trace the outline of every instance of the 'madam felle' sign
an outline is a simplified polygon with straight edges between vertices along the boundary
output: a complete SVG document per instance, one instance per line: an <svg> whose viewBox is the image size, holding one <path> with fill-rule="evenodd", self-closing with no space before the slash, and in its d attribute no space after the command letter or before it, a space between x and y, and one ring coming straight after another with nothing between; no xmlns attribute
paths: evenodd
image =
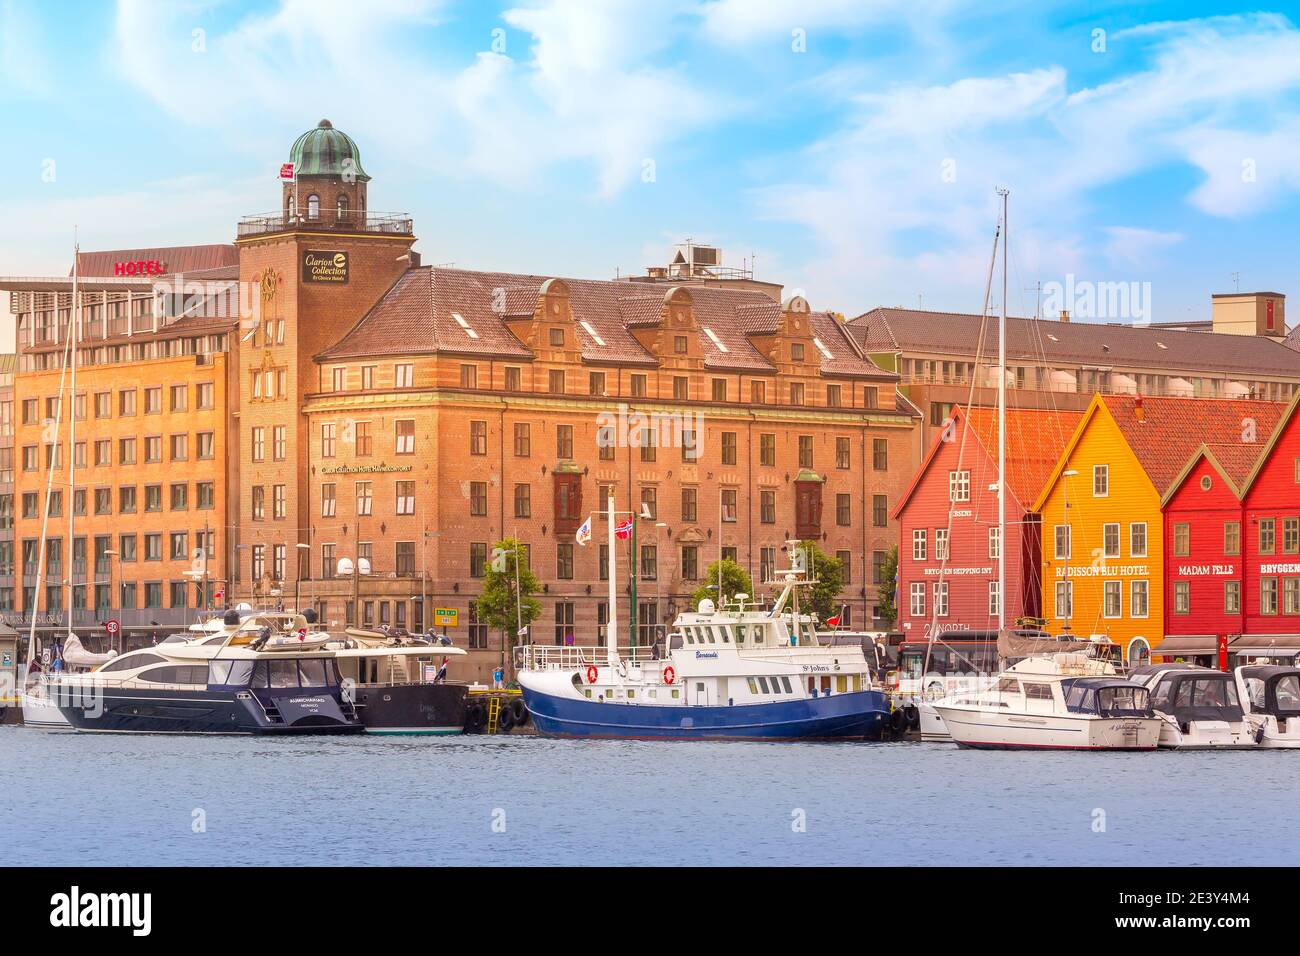
<svg viewBox="0 0 1300 956"><path fill-rule="evenodd" d="M302 282L345 284L348 282L349 270L348 253L341 251L329 251L309 250L304 255L302 266Z"/></svg>

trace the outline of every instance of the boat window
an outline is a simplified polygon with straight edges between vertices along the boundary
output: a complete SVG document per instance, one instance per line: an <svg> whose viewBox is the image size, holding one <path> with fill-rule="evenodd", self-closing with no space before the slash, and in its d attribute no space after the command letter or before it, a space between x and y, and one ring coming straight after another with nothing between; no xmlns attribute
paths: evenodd
<svg viewBox="0 0 1300 956"><path fill-rule="evenodd" d="M919 651L910 651L904 653L899 667L903 671L902 676L908 679L918 679L922 676L922 672L924 664L924 654Z"/></svg>
<svg viewBox="0 0 1300 956"><path fill-rule="evenodd" d="M1113 686L1103 688L1097 692L1098 711L1107 714L1122 713L1141 713L1149 710L1149 695L1146 689L1136 686L1130 687Z"/></svg>
<svg viewBox="0 0 1300 956"><path fill-rule="evenodd" d="M688 644L695 644L695 639L693 635L693 628L687 627L683 629Z"/></svg>
<svg viewBox="0 0 1300 956"><path fill-rule="evenodd" d="M757 677L762 693L766 694L770 693L769 687L766 678L762 676Z"/></svg>
<svg viewBox="0 0 1300 956"><path fill-rule="evenodd" d="M269 680L269 662L265 660L259 660L255 662L253 671L250 680L250 686L260 688L264 688L268 686Z"/></svg>
<svg viewBox="0 0 1300 956"><path fill-rule="evenodd" d="M754 643L763 643L764 639L764 633L766 629L766 625L762 624L754 624L750 626L750 635Z"/></svg>
<svg viewBox="0 0 1300 956"><path fill-rule="evenodd" d="M149 669L138 675L138 679L153 682L171 684L193 684L206 685L207 667L200 665L167 665Z"/></svg>
<svg viewBox="0 0 1300 956"><path fill-rule="evenodd" d="M1277 707L1281 710L1291 711L1300 710L1300 675L1292 675L1281 677L1276 684Z"/></svg>
<svg viewBox="0 0 1300 956"><path fill-rule="evenodd" d="M1169 698L1171 686L1169 681L1161 681L1152 692L1150 698L1152 707L1165 710L1168 709Z"/></svg>
<svg viewBox="0 0 1300 956"><path fill-rule="evenodd" d="M1026 699L1035 699L1052 700L1051 685L1046 683L1030 683L1026 682L1024 685L1024 691Z"/></svg>
<svg viewBox="0 0 1300 956"><path fill-rule="evenodd" d="M252 675L254 662L245 660L214 660L209 662L208 683L214 685L247 686Z"/></svg>
<svg viewBox="0 0 1300 956"><path fill-rule="evenodd" d="M227 639L227 635L221 635L208 639L202 642L204 646L223 644Z"/></svg>
<svg viewBox="0 0 1300 956"><path fill-rule="evenodd" d="M791 683L788 676L782 675L780 677L785 693L793 693Z"/></svg>
<svg viewBox="0 0 1300 956"><path fill-rule="evenodd" d="M999 693L1019 694L1021 692L1019 681L1013 678L1008 678L1004 677L999 680L997 689Z"/></svg>
<svg viewBox="0 0 1300 956"><path fill-rule="evenodd" d="M1233 706L1237 704L1237 697L1234 686L1226 680L1218 679L1195 679L1182 682L1178 696L1178 706L1213 707Z"/></svg>
<svg viewBox="0 0 1300 956"><path fill-rule="evenodd" d="M748 677L747 681L750 693L756 695L758 691L757 683L754 677Z"/></svg>
<svg viewBox="0 0 1300 956"><path fill-rule="evenodd" d="M746 642L747 625L737 623L735 626L735 635L737 644L742 644Z"/></svg>
<svg viewBox="0 0 1300 956"><path fill-rule="evenodd" d="M680 634L670 635L669 644L669 649L674 650L679 649L683 646L682 642L682 638Z"/></svg>
<svg viewBox="0 0 1300 956"><path fill-rule="evenodd" d="M1264 681L1258 678L1246 678L1245 683L1247 695L1253 710L1261 710L1265 708L1265 693L1266 685ZM1281 686L1279 684L1279 695L1280 697Z"/></svg>
<svg viewBox="0 0 1300 956"><path fill-rule="evenodd" d="M300 659L298 663L299 681L302 687L319 687L327 685L325 659Z"/></svg>
<svg viewBox="0 0 1300 956"><path fill-rule="evenodd" d="M730 643L729 629L727 625L719 625L717 629L722 643Z"/></svg>
<svg viewBox="0 0 1300 956"><path fill-rule="evenodd" d="M98 669L102 672L120 671L157 663L166 663L166 659L158 655L149 653L139 653L137 654L128 654L110 661Z"/></svg>
<svg viewBox="0 0 1300 956"><path fill-rule="evenodd" d="M1094 691L1085 685L1075 685L1069 687L1066 697L1066 705L1068 710L1076 712L1092 712L1095 708Z"/></svg>

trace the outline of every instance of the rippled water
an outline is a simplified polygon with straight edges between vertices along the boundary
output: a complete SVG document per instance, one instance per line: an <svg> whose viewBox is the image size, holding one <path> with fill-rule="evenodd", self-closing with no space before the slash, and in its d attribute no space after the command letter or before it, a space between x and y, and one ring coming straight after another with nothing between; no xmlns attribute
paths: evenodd
<svg viewBox="0 0 1300 956"><path fill-rule="evenodd" d="M1300 858L1300 836L1290 821L1300 777L1300 752L1103 754L971 752L930 744L810 744L570 742L518 736L443 738L206 738L51 734L5 726L0 729L0 833L9 863L80 865L237 864L826 864L1291 864ZM199 810L207 832L193 832ZM1263 829L1269 839L1242 838ZM1106 831L1093 831L1101 811Z"/></svg>

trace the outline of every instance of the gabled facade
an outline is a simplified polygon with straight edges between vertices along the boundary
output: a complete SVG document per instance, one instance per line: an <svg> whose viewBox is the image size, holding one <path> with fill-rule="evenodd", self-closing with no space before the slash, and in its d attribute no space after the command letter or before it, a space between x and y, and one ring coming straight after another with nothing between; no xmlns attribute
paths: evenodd
<svg viewBox="0 0 1300 956"><path fill-rule="evenodd" d="M1300 635L1300 417L1297 413L1298 399L1292 399L1281 422L1270 437L1248 477L1243 499L1242 526L1243 572L1242 581L1243 635L1257 637L1277 634Z"/></svg>

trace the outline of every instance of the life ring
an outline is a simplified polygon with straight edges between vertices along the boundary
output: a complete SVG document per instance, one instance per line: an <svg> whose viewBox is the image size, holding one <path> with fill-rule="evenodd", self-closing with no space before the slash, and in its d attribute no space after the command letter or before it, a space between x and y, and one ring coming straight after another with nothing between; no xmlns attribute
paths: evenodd
<svg viewBox="0 0 1300 956"><path fill-rule="evenodd" d="M594 665L589 665L586 672L586 675L588 683L592 684L596 683L598 676L598 668Z"/></svg>
<svg viewBox="0 0 1300 956"><path fill-rule="evenodd" d="M663 678L665 683L670 685L674 683L676 675L675 670L671 665L664 667L663 674Z"/></svg>

